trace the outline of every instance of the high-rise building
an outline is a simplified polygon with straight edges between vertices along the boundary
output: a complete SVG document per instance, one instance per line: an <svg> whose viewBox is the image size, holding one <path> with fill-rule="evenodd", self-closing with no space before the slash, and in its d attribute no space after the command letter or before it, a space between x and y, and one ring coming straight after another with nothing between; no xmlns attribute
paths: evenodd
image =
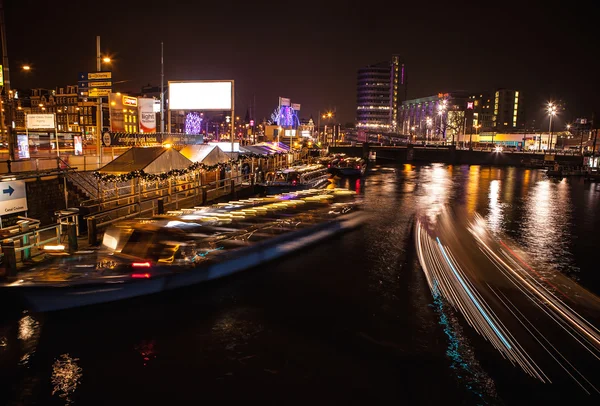
<svg viewBox="0 0 600 406"><path fill-rule="evenodd" d="M390 61L383 62L358 69L357 82L357 129L387 132L397 132L399 128L398 123L398 111L405 94L405 67L398 55L393 55Z"/></svg>
<svg viewBox="0 0 600 406"><path fill-rule="evenodd" d="M519 91L506 89L497 89L494 96L493 121L493 130L498 131L514 130L522 127L524 120L524 112L522 98Z"/></svg>

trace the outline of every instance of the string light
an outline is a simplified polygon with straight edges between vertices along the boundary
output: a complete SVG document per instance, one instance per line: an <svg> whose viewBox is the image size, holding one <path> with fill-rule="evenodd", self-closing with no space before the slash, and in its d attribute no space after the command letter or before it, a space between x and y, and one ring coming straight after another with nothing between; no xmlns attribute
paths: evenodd
<svg viewBox="0 0 600 406"><path fill-rule="evenodd" d="M219 163L212 165L208 165L198 162L192 163L188 168L180 169L175 169L158 174L150 174L140 170L132 171L128 173L116 175L112 174L103 174L97 171L93 173L94 177L101 182L123 182L138 178L148 182L157 181L162 181L177 177L183 176L198 171L204 171L221 170L234 165L240 165L244 160L254 158L265 158L265 155L250 153L245 154L239 154L237 159L232 159L226 162ZM270 156L277 155L292 154L288 152L278 152L268 155Z"/></svg>

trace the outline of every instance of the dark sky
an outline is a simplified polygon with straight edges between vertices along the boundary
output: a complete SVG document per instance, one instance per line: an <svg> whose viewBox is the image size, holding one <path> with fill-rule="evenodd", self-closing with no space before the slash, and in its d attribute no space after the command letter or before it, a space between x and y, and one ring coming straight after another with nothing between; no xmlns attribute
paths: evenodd
<svg viewBox="0 0 600 406"><path fill-rule="evenodd" d="M393 52L402 55L406 63L410 98L427 96L450 90L482 90L502 87L520 89L526 101L529 119L541 116L544 101L561 98L567 104L561 120L600 113L597 53L599 34L591 9L571 2L550 2L542 3L497 1L481 2L361 1L190 1L123 0L75 1L5 0L8 44L13 87L51 87L76 83L77 72L95 70L95 35L102 36L102 50L115 58L113 69L115 81L128 80L116 90L138 90L142 84L160 84L160 40L165 42L165 80L206 79L235 79L237 115L244 115L255 94L258 117L268 116L282 95L302 104L302 118L335 107L340 123L355 121L356 70L361 66L388 59ZM24 63L30 63L35 69L26 76L18 68ZM484 2L501 7L482 6Z"/></svg>

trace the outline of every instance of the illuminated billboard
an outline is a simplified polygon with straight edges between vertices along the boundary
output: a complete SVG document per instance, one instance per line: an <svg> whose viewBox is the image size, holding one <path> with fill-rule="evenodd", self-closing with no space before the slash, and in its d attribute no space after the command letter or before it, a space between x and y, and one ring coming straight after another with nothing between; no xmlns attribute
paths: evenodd
<svg viewBox="0 0 600 406"><path fill-rule="evenodd" d="M168 108L171 110L232 110L232 95L233 81L169 81L169 91Z"/></svg>

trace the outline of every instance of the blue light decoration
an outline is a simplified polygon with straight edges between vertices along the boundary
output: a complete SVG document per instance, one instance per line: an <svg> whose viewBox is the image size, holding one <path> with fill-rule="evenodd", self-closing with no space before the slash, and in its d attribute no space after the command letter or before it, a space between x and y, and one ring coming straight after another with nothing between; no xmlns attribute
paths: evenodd
<svg viewBox="0 0 600 406"><path fill-rule="evenodd" d="M202 129L202 119L198 113L194 112L191 112L186 115L185 124L185 134L197 135L201 133Z"/></svg>
<svg viewBox="0 0 600 406"><path fill-rule="evenodd" d="M288 106L283 106L276 108L272 116L273 122L278 125L283 127L287 127L296 128L300 124L299 119L296 111L292 107Z"/></svg>

